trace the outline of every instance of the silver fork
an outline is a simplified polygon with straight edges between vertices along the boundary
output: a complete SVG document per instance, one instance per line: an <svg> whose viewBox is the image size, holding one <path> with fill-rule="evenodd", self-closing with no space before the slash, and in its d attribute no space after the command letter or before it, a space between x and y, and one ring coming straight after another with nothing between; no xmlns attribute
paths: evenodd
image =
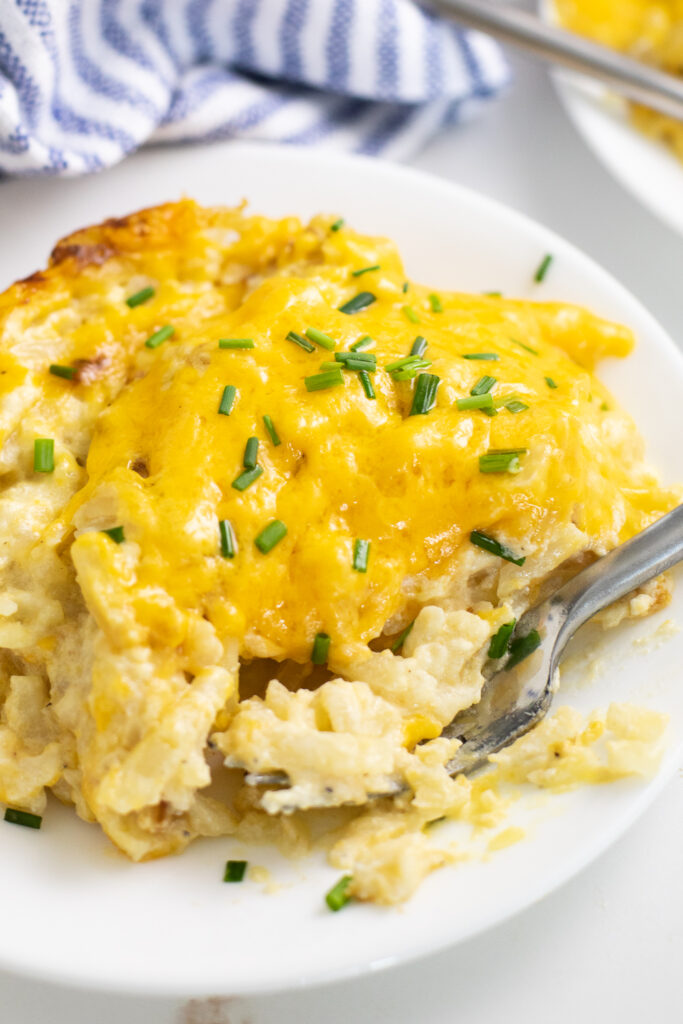
<svg viewBox="0 0 683 1024"><path fill-rule="evenodd" d="M600 611L683 560L683 504L679 506L645 530L580 572L547 599L528 611L520 618L511 637L512 645L526 637L530 647L536 631L541 642L535 651L511 669L489 661L485 673L488 677L479 703L457 715L444 730L443 735L461 740L462 745L447 766L449 774L468 773L483 765L491 754L509 745L539 722L548 711L556 685L558 665L568 642L579 628ZM274 787L286 786L289 780L283 772L266 773L246 775L247 784ZM398 780L394 786L372 796L395 795L406 788Z"/></svg>

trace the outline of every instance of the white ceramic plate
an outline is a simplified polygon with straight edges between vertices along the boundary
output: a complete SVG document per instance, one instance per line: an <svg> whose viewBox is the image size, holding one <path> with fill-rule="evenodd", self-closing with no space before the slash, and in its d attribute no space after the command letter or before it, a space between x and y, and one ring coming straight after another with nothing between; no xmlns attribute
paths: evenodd
<svg viewBox="0 0 683 1024"><path fill-rule="evenodd" d="M633 638L650 636L663 618L683 618L683 589L680 585L674 607L658 617L607 636L603 645L604 673L594 681L569 676L564 699L585 710L604 705L612 698L633 699L668 712L672 720L669 753L658 777L649 783L625 782L563 796L531 799L514 813L529 824L529 838L484 862L476 861L433 874L408 906L396 911L355 904L336 915L326 911L322 896L338 875L319 858L293 865L262 848L249 849L229 839L198 842L180 857L134 866L115 851L96 827L79 822L71 810L50 804L41 832L1 825L0 864L3 891L0 966L80 986L166 994L242 994L289 988L365 973L434 951L488 928L544 896L596 857L642 812L677 766L683 741L683 692L678 675L683 656L683 633L650 650L633 645ZM104 176L86 180L0 187L0 208L7 237L17 239L17 251L0 255L0 281L10 280L18 259L38 261L64 229L188 193L207 203L233 203L247 195L255 209L269 214L339 212L359 230L393 236L403 250L409 275L440 287L577 301L634 327L641 345L630 361L604 366L603 377L632 412L648 439L651 460L670 478L683 479L683 451L679 442L683 360L657 324L623 288L582 254L544 228L480 196L421 174L373 161L244 144L229 144L202 149L147 152ZM229 856L269 867L280 889L268 895L254 881L234 886L221 884L222 867ZM546 251L557 257L544 284L534 286L531 276ZM35 217L25 216L28 201Z"/></svg>
<svg viewBox="0 0 683 1024"><path fill-rule="evenodd" d="M641 133L630 121L626 102L595 81L569 72L556 71L553 76L561 101L579 132L595 154L620 183L667 225L683 234L683 163L663 144ZM555 21L550 0L541 0L540 9L546 19Z"/></svg>

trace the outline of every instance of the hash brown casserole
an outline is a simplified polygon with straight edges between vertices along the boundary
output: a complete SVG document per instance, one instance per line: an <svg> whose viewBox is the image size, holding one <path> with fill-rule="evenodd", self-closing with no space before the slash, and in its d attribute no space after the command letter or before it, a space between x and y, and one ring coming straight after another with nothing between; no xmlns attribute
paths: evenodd
<svg viewBox="0 0 683 1024"><path fill-rule="evenodd" d="M312 808L356 807L331 846L331 861L353 874L352 894L386 903L405 899L429 870L457 856L432 844L424 826L445 815L484 825L501 820L494 777L558 787L651 770L663 727L661 716L616 705L586 722L567 708L499 756L494 774L451 779L443 768L457 745L440 734L456 713L478 701L491 640L544 592L652 522L677 503L642 462L642 444L632 422L591 372L597 360L630 352L630 331L569 305L431 291L407 281L393 243L360 235L333 218L271 220L236 209L206 209L186 199L77 232L56 245L48 267L0 295L0 391L2 546L0 605L0 801L40 815L49 789L136 861L180 851L196 836L232 835L300 844ZM221 761L232 773L286 771L292 786L285 790L242 787L228 800L206 793ZM610 618L648 613L668 600L668 583L660 578L624 603ZM397 780L409 790L394 800L368 800Z"/></svg>

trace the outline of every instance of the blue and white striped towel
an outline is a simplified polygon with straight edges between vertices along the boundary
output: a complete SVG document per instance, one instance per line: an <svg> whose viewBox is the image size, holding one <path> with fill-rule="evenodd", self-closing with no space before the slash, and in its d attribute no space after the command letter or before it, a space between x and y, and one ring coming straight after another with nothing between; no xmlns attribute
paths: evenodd
<svg viewBox="0 0 683 1024"><path fill-rule="evenodd" d="M411 0L0 0L0 174L76 175L109 167L146 142L204 141L231 138L267 139L291 143L313 143L332 148L401 158L410 154L442 126L460 120L507 85L508 69L498 47L486 36L458 30L431 15Z"/></svg>

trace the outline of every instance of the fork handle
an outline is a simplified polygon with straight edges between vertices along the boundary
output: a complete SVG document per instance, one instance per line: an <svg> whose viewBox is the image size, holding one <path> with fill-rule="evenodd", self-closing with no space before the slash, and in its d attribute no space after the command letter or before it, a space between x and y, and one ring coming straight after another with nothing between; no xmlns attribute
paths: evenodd
<svg viewBox="0 0 683 1024"><path fill-rule="evenodd" d="M430 0L428 8L441 16L485 32L545 60L591 76L630 98L678 120L683 120L683 81L599 44L545 22L538 17L517 9L506 6L493 5L485 0Z"/></svg>
<svg viewBox="0 0 683 1024"><path fill-rule="evenodd" d="M553 595L549 602L553 605L563 605L565 610L564 621L558 633L555 649L560 652L576 630L598 612L683 560L683 505L680 505L629 541L621 545L578 574Z"/></svg>

